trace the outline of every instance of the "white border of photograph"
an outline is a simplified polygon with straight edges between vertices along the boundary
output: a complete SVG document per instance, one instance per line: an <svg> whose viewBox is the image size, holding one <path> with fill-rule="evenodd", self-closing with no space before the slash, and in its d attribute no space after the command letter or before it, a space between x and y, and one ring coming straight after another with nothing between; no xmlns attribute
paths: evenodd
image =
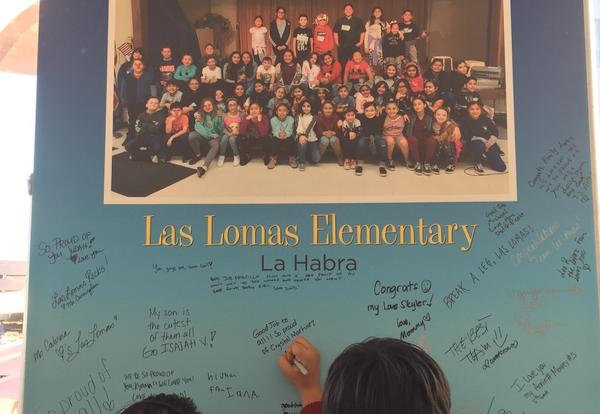
<svg viewBox="0 0 600 414"><path fill-rule="evenodd" d="M368 185L368 182L360 182L366 177L356 177L351 172L345 171L345 175L357 190L350 194L342 192L323 195L299 194L294 191L295 185L310 177L314 179L310 165L304 173L293 171L298 181L284 181L287 190L278 195L263 195L253 196L233 194L229 191L218 194L208 194L203 181L212 179L211 171L219 167L215 166L200 180L194 176L186 178L198 180L197 191L184 195L160 196L153 194L146 197L128 197L112 192L111 188L112 172L113 112L112 105L113 99L115 38L116 22L116 0L109 0L107 59L106 120L105 141L104 186L104 204L140 205L151 204L165 205L188 204L204 205L225 204L310 204L415 203L482 202L517 201L517 185L516 138L514 122L514 102L511 13L510 0L502 0L505 48L505 74L507 131L507 157L508 173L506 174L508 182L508 191L498 194L488 193L483 195L469 194L420 195L416 194L383 194L375 196L360 195L360 185ZM268 175L281 174L281 169L290 167L283 166L271 171L265 171L256 177L257 192L261 192L261 178L263 173ZM377 177L378 180L389 181L391 188L400 181L391 177L399 171L388 172L388 177L384 179ZM368 175L377 176L376 168L368 165ZM440 177L418 177L431 183ZM462 172L458 167L453 175L455 181ZM469 177L469 179L483 179L486 177ZM463 180L466 188L469 180ZM237 167L242 170L249 167Z"/></svg>

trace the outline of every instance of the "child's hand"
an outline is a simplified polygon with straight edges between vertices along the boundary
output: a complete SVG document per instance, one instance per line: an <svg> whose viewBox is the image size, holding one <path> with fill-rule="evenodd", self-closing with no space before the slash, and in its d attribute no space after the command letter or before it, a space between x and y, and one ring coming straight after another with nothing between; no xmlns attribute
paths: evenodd
<svg viewBox="0 0 600 414"><path fill-rule="evenodd" d="M494 144L495 143L490 140L487 140L485 143L485 150L486 152L489 151L489 150Z"/></svg>
<svg viewBox="0 0 600 414"><path fill-rule="evenodd" d="M219 134L215 134L217 133L213 134L212 133L211 138L212 138L214 139L219 138Z"/></svg>
<svg viewBox="0 0 600 414"><path fill-rule="evenodd" d="M349 139L352 140L356 139L357 135L355 132L349 132Z"/></svg>
<svg viewBox="0 0 600 414"><path fill-rule="evenodd" d="M311 344L306 338L298 336L278 359L278 363L282 373L290 383L291 383L298 389L303 406L306 406L314 402L320 401L322 397L322 392L320 382L320 355L318 349ZM303 375L297 367L293 364L294 358L308 370L308 375Z"/></svg>
<svg viewBox="0 0 600 414"><path fill-rule="evenodd" d="M337 124L338 128L341 128L343 124L343 121L339 120L338 120Z"/></svg>
<svg viewBox="0 0 600 414"><path fill-rule="evenodd" d="M303 145L307 144L308 140L307 140L306 136L302 135L300 136L299 137L299 142L302 146Z"/></svg>
<svg viewBox="0 0 600 414"><path fill-rule="evenodd" d="M286 135L285 131L280 131L278 134L279 138L283 138L281 139L285 138Z"/></svg>
<svg viewBox="0 0 600 414"><path fill-rule="evenodd" d="M174 139L173 135L172 137L169 138L166 144L169 147L171 147L173 143Z"/></svg>
<svg viewBox="0 0 600 414"><path fill-rule="evenodd" d="M261 122L262 120L262 114L258 114L257 119L258 122Z"/></svg>

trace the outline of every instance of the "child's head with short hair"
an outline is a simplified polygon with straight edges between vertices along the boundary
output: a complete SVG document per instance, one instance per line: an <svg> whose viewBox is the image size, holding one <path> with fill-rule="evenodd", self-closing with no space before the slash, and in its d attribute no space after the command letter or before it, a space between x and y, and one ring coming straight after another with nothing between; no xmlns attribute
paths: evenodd
<svg viewBox="0 0 600 414"><path fill-rule="evenodd" d="M349 346L335 359L329 369L324 389L323 402L324 413L333 414L362 414L367 413L390 414L402 413L419 414L450 414L451 407L450 388L444 373L434 359L418 347L398 339L390 338L373 338Z"/></svg>
<svg viewBox="0 0 600 414"><path fill-rule="evenodd" d="M187 67L191 65L193 60L191 54L190 54L187 53L182 56L181 61L182 64Z"/></svg>
<svg viewBox="0 0 600 414"><path fill-rule="evenodd" d="M207 60L207 65L209 68L209 69L213 70L215 69L217 65L217 61L215 57L209 57Z"/></svg>
<svg viewBox="0 0 600 414"><path fill-rule="evenodd" d="M298 18L298 23L301 28L303 28L307 27L308 23L308 16L305 14L300 14Z"/></svg>
<svg viewBox="0 0 600 414"><path fill-rule="evenodd" d="M436 81L430 79L424 82L424 93L428 96L434 96L436 93L438 89L438 85Z"/></svg>
<svg viewBox="0 0 600 414"><path fill-rule="evenodd" d="M354 108L350 108L346 110L344 114L344 118L349 124L353 123L356 118L356 111Z"/></svg>
<svg viewBox="0 0 600 414"><path fill-rule="evenodd" d="M465 90L471 93L472 93L477 91L477 78L473 77L469 77L466 79L465 86Z"/></svg>
<svg viewBox="0 0 600 414"><path fill-rule="evenodd" d="M178 84L177 81L173 80L168 80L170 81L167 81L165 86L166 90L169 94L173 95L177 92L178 88Z"/></svg>
<svg viewBox="0 0 600 414"><path fill-rule="evenodd" d="M288 115L289 111L287 104L281 103L276 106L275 111L277 118L281 119L281 120L285 119Z"/></svg>
<svg viewBox="0 0 600 414"><path fill-rule="evenodd" d="M204 48L204 51L206 56L210 56L214 55L215 49L214 50L214 45L211 43L207 43Z"/></svg>
<svg viewBox="0 0 600 414"><path fill-rule="evenodd" d="M325 100L328 99L328 90L325 88L318 88L316 92L317 96L321 102Z"/></svg>
<svg viewBox="0 0 600 414"><path fill-rule="evenodd" d="M133 50L131 57L132 60L139 59L143 59L143 57L144 53L142 48L138 47L134 49Z"/></svg>
<svg viewBox="0 0 600 414"><path fill-rule="evenodd" d="M263 93L265 89L265 86L263 82L257 81L256 83L255 81L254 87L253 89L255 93Z"/></svg>
<svg viewBox="0 0 600 414"><path fill-rule="evenodd" d="M414 16L413 15L413 11L409 9L407 9L403 11L402 16L404 23L408 24L412 22Z"/></svg>
<svg viewBox="0 0 600 414"><path fill-rule="evenodd" d="M263 17L259 15L254 18L254 23L255 27L262 27L264 23L263 22Z"/></svg>
<svg viewBox="0 0 600 414"><path fill-rule="evenodd" d="M283 62L290 65L294 63L294 55L292 51L288 49L287 49L283 52L282 57Z"/></svg>
<svg viewBox="0 0 600 414"><path fill-rule="evenodd" d="M360 63L362 60L363 62L363 55L361 51L357 50L355 50L352 54L352 60L356 63Z"/></svg>
<svg viewBox="0 0 600 414"><path fill-rule="evenodd" d="M132 69L133 73L138 74L142 72L143 72L145 66L142 60L140 59L136 59L132 61Z"/></svg>
<svg viewBox="0 0 600 414"><path fill-rule="evenodd" d="M168 46L163 46L161 49L161 55L164 61L165 60L170 60L172 56L172 49Z"/></svg>
<svg viewBox="0 0 600 414"><path fill-rule="evenodd" d="M149 97L146 102L145 106L148 113L153 113L157 111L158 110L160 101L157 97Z"/></svg>
<svg viewBox="0 0 600 414"><path fill-rule="evenodd" d="M438 58L434 58L431 63L430 68L433 73L439 73L443 71L443 62L442 60Z"/></svg>
<svg viewBox="0 0 600 414"><path fill-rule="evenodd" d="M399 23L395 21L390 24L390 31L392 34L396 34L399 33L400 29Z"/></svg>
<svg viewBox="0 0 600 414"><path fill-rule="evenodd" d="M337 94L341 99L345 99L348 98L349 94L349 88L345 85L343 85L338 88Z"/></svg>
<svg viewBox="0 0 600 414"><path fill-rule="evenodd" d="M193 91L197 91L199 88L200 84L199 80L195 77L193 77L188 80L188 88Z"/></svg>
<svg viewBox="0 0 600 414"><path fill-rule="evenodd" d="M174 394L156 394L136 402L131 405L121 412L124 414L201 414L194 402L190 398L181 396Z"/></svg>
<svg viewBox="0 0 600 414"><path fill-rule="evenodd" d="M468 108L468 112L471 119L479 119L482 113L483 109L482 104L478 101L474 101L469 104Z"/></svg>
<svg viewBox="0 0 600 414"><path fill-rule="evenodd" d="M346 3L344 6L343 12L346 17L352 17L354 12L354 8L352 3Z"/></svg>
<svg viewBox="0 0 600 414"><path fill-rule="evenodd" d="M424 100L421 96L418 96L412 99L412 107L416 114L421 114L425 111L426 105L426 104Z"/></svg>
<svg viewBox="0 0 600 414"><path fill-rule="evenodd" d="M270 57L266 56L262 59L262 64L265 69L269 69L270 68L272 64L272 60Z"/></svg>
<svg viewBox="0 0 600 414"><path fill-rule="evenodd" d="M364 114L366 118L374 118L377 114L377 109L374 103L373 102L369 102L364 105Z"/></svg>
<svg viewBox="0 0 600 414"><path fill-rule="evenodd" d="M183 105L179 102L175 102L171 104L169 110L171 115L176 118L179 118L180 115L181 117Z"/></svg>

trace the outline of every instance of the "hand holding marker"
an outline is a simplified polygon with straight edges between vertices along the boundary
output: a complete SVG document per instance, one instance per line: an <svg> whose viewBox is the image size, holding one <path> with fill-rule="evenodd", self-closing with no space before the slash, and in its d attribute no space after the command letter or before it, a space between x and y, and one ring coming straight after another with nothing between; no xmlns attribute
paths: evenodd
<svg viewBox="0 0 600 414"><path fill-rule="evenodd" d="M321 400L322 393L320 381L320 357L318 349L311 344L307 339L301 336L296 338L278 359L278 363L283 374L297 389L300 395L303 406Z"/></svg>

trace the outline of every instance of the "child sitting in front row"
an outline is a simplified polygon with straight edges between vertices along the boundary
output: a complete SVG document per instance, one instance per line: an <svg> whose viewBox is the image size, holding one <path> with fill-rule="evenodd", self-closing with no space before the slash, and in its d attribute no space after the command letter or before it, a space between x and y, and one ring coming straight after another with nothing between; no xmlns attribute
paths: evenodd
<svg viewBox="0 0 600 414"><path fill-rule="evenodd" d="M335 154L339 165L344 166L344 161L340 139L341 139L340 128L341 122L336 115L334 111L334 104L330 101L325 101L322 105L322 111L317 116L315 130L320 141L319 149L320 149L321 156L325 153L328 147L331 147Z"/></svg>
<svg viewBox="0 0 600 414"><path fill-rule="evenodd" d="M342 133L342 143L343 153L345 158L344 165L344 170L355 170L357 163L357 147L359 135L361 131L361 123L357 116L356 110L353 108L348 108L344 115L344 119L341 125Z"/></svg>
<svg viewBox="0 0 600 414"><path fill-rule="evenodd" d="M237 140L240 132L241 115L237 101L233 98L229 98L226 103L227 112L223 118L224 133L221 138L219 150L218 167L222 167L224 163L228 144L233 152L233 167L239 166L240 162L239 152Z"/></svg>
<svg viewBox="0 0 600 414"><path fill-rule="evenodd" d="M333 98L333 102L335 106L335 111L341 121L345 118L345 113L350 109L355 109L355 102L354 97L350 96L349 89L346 85L343 85L338 88L337 95Z"/></svg>
<svg viewBox="0 0 600 414"><path fill-rule="evenodd" d="M294 130L294 119L289 114L289 108L284 104L279 104L275 109L276 116L271 119L271 125L272 135L269 141L269 160L267 166L268 169L274 169L277 163L278 159L287 156L289 157L289 163L292 168L297 168L298 166L295 155Z"/></svg>
<svg viewBox="0 0 600 414"><path fill-rule="evenodd" d="M313 112L312 105L309 100L304 100L301 105L300 111L296 117L295 123L296 127L296 135L298 143L298 167L299 171L304 171L306 167L306 162L309 161L313 164L317 164L321 160L321 155L319 147L319 140L315 131L316 118Z"/></svg>
<svg viewBox="0 0 600 414"><path fill-rule="evenodd" d="M395 338L371 338L363 342L350 345L337 357L329 368L323 392L320 383L320 351L305 338L300 336L296 338L279 358L278 363L283 374L298 390L303 408L300 414L376 414L451 414L451 400L449 384L442 370L432 357L416 346ZM297 361L305 367L308 372L305 376L293 362Z"/></svg>
<svg viewBox="0 0 600 414"><path fill-rule="evenodd" d="M376 154L379 165L379 175L383 177L387 176L387 171L385 167L386 153L386 142L383 136L383 125L384 117L378 115L374 103L370 102L364 106L364 114L359 116L361 123L361 132L358 140L357 149L357 164L355 170L355 175L360 176L363 171L363 164L366 159L367 152L370 148Z"/></svg>
<svg viewBox="0 0 600 414"><path fill-rule="evenodd" d="M180 154L184 163L190 159L191 155L191 151L188 140L189 124L189 120L188 116L183 114L181 102L174 102L170 107L170 115L166 118L165 125L166 139L164 147L164 160L165 162L169 161L174 154Z"/></svg>
<svg viewBox="0 0 600 414"><path fill-rule="evenodd" d="M460 155L462 146L460 129L456 123L450 119L450 114L448 109L444 108L440 108L434 112L434 121L432 125L433 138L437 141L437 146L432 159L432 172L439 175L439 169L442 159L446 159L446 173L450 174L454 172L456 163Z"/></svg>
<svg viewBox="0 0 600 414"><path fill-rule="evenodd" d="M158 163L158 156L161 151L162 144L164 139L165 129L165 116L163 111L159 111L159 100L155 97L149 97L146 103L146 111L141 113L135 121L135 137L125 144L125 148L129 155L130 160L138 158L137 156L141 153L141 148L145 147L153 163Z"/></svg>

